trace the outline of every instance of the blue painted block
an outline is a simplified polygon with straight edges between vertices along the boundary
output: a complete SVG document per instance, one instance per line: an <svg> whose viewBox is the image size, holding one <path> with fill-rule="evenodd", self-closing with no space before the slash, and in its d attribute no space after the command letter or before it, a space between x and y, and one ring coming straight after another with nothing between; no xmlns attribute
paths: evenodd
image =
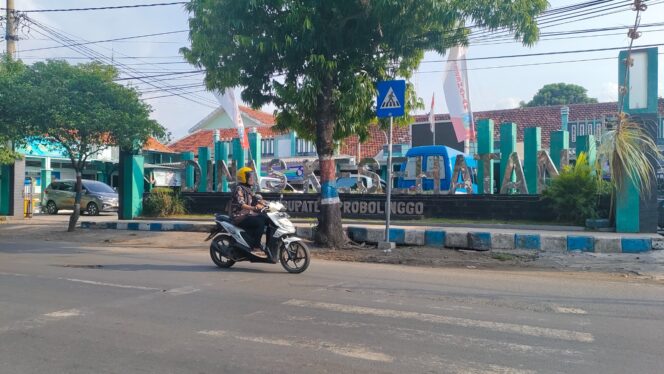
<svg viewBox="0 0 664 374"><path fill-rule="evenodd" d="M111 229L116 230L117 228L117 223L115 222L107 222L106 225L106 229Z"/></svg>
<svg viewBox="0 0 664 374"><path fill-rule="evenodd" d="M567 236L567 250L571 251L594 252L594 238L587 236Z"/></svg>
<svg viewBox="0 0 664 374"><path fill-rule="evenodd" d="M162 224L160 223L151 223L149 226L150 231L162 231Z"/></svg>
<svg viewBox="0 0 664 374"><path fill-rule="evenodd" d="M133 222L127 224L127 230L139 230L139 223Z"/></svg>
<svg viewBox="0 0 664 374"><path fill-rule="evenodd" d="M174 227L174 231L185 231L183 232L191 231L194 227L194 225L192 224L175 224Z"/></svg>
<svg viewBox="0 0 664 374"><path fill-rule="evenodd" d="M94 225L93 224L92 222L81 222L80 227L81 225L81 228L89 229L90 228Z"/></svg>
<svg viewBox="0 0 664 374"><path fill-rule="evenodd" d="M348 237L352 240L356 242L366 242L368 239L367 230L366 228L358 227L348 227L347 230Z"/></svg>
<svg viewBox="0 0 664 374"><path fill-rule="evenodd" d="M426 245L443 247L445 244L445 232L443 231L438 231L426 230L425 233L425 243Z"/></svg>
<svg viewBox="0 0 664 374"><path fill-rule="evenodd" d="M468 245L470 249L485 251L491 250L491 234L486 232L469 232L468 235Z"/></svg>
<svg viewBox="0 0 664 374"><path fill-rule="evenodd" d="M640 253L650 251L652 248L652 240L648 238L621 238L622 253Z"/></svg>
<svg viewBox="0 0 664 374"><path fill-rule="evenodd" d="M398 244L405 244L405 230L400 228L390 228L389 233L389 241Z"/></svg>
<svg viewBox="0 0 664 374"><path fill-rule="evenodd" d="M524 234L515 234L515 249L539 250L541 249L541 240L540 235Z"/></svg>

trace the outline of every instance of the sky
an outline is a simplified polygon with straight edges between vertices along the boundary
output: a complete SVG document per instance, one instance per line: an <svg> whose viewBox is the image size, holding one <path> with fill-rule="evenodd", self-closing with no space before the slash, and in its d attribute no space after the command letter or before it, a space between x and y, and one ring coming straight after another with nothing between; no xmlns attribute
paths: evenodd
<svg viewBox="0 0 664 374"><path fill-rule="evenodd" d="M213 94L202 91L202 74L183 74L197 69L186 63L179 53L180 48L188 45L188 15L182 5L129 9L40 13L28 13L40 26L31 25L21 29L17 56L28 64L49 58L64 58L73 63L86 62L93 55L117 65L127 73L122 77L135 76L150 77L151 85L135 80L121 81L140 89L153 110L152 116L171 132L174 139L185 136L187 131L218 106ZM626 47L629 43L625 30L613 30L595 33L574 34L572 39L568 36L546 35L534 46L527 47L508 39L472 40L467 53L471 104L473 111L514 108L522 101L528 101L545 84L560 82L578 84L588 89L588 95L602 102L617 100L618 80L618 50L510 58L472 59L538 53ZM556 20L549 18L548 24L542 24L541 33L547 33L613 27L627 27L634 24L635 13L629 9L629 1L615 0L594 7L603 11L581 17ZM436 96L435 113L447 113L443 93L445 57L432 52L427 54L411 80L427 108L418 113L428 113L432 95ZM169 2L162 0L15 0L16 10L115 6ZM651 6L641 16L642 35L634 46L664 43L664 0L644 1ZM65 47L29 51L33 49L62 46L55 39L66 37L76 42L95 41L158 33L170 34L80 46L75 50ZM664 97L664 62L659 62L659 94ZM580 2L551 0L550 8L559 8ZM600 59L599 60L558 63L562 61ZM664 59L664 44L660 49L660 59ZM271 113L275 108L267 106L262 109ZM167 84L178 89L163 90ZM175 72L182 74L163 76Z"/></svg>

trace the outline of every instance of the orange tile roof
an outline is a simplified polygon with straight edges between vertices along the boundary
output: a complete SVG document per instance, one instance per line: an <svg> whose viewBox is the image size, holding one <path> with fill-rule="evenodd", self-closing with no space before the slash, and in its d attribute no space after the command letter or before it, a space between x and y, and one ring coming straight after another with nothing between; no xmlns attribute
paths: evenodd
<svg viewBox="0 0 664 374"><path fill-rule="evenodd" d="M214 150L214 130L199 130L169 145L170 148L175 152L192 152L197 155L199 147L207 147ZM271 127L255 127L256 131L261 134L262 139L269 139L282 134ZM221 141L229 141L238 137L237 130L235 129L219 129ZM244 129L248 133L254 129Z"/></svg>
<svg viewBox="0 0 664 374"><path fill-rule="evenodd" d="M361 144L360 151L361 155L360 160L367 157L374 158L383 148L383 146L387 144L387 134L376 125L375 124L370 126L369 131L369 135L366 141ZM410 144L411 139L409 126L394 126L393 131L393 144ZM357 148L358 136L351 136L343 141L340 152L343 154L350 155L357 157Z"/></svg>
<svg viewBox="0 0 664 374"><path fill-rule="evenodd" d="M142 149L145 151L152 151L166 153L175 153L172 149L156 140L155 138L150 137L144 145Z"/></svg>
<svg viewBox="0 0 664 374"><path fill-rule="evenodd" d="M261 123L268 126L273 126L276 122L275 117L271 114L244 106L239 106L240 111L241 111L250 117L257 120Z"/></svg>

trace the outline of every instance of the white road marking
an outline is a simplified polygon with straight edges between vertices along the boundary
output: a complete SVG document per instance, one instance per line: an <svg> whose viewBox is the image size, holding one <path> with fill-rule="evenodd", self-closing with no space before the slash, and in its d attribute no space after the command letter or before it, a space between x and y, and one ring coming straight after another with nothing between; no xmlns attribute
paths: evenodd
<svg viewBox="0 0 664 374"><path fill-rule="evenodd" d="M299 316L287 315L283 318L288 321L299 322L304 322L316 325L354 329L379 329L387 333L391 336L410 341L416 341L433 342L436 344L447 344L470 349L479 349L484 351L503 352L509 351L512 354L520 354L544 356L557 355L576 357L580 357L584 354L578 351L569 349L561 349L539 346L534 346L487 339L441 333L409 328L397 327L392 326L387 328L378 324L358 322L332 322L311 316Z"/></svg>
<svg viewBox="0 0 664 374"><path fill-rule="evenodd" d="M76 309L71 309L69 310L65 310L44 314L45 317L58 318L62 319L63 318L68 318L82 315L80 311Z"/></svg>
<svg viewBox="0 0 664 374"><path fill-rule="evenodd" d="M577 308L559 306L555 305L554 304L553 308L556 313L567 314L588 314L585 310Z"/></svg>
<svg viewBox="0 0 664 374"><path fill-rule="evenodd" d="M430 355L415 357L409 360L409 365L419 366L427 369L427 371L460 374L536 374L538 371L503 366L492 364L488 364L469 361L458 362L451 361L438 356Z"/></svg>
<svg viewBox="0 0 664 374"><path fill-rule="evenodd" d="M408 319L443 324L475 328L483 328L495 331L519 334L524 335L583 342L594 342L593 334L574 331L548 328L534 326L488 321L476 320L423 313L373 308L320 302L292 299L283 303L285 305L333 311L337 312L382 317Z"/></svg>
<svg viewBox="0 0 664 374"><path fill-rule="evenodd" d="M369 350L363 346L341 345L337 345L333 343L324 341L304 340L296 338L288 339L263 337L259 336L250 336L234 334L227 331L215 330L204 330L198 332L199 334L216 337L230 337L239 340L263 344L267 344L286 347L292 347L301 349L318 350L323 350L341 356L373 361L390 363L394 361L394 358L386 354Z"/></svg>
<svg viewBox="0 0 664 374"><path fill-rule="evenodd" d="M57 279L73 282L101 286L114 287L116 288L133 289L151 291L162 291L162 289L158 288L139 286L110 283L87 280L67 278L59 278Z"/></svg>
<svg viewBox="0 0 664 374"><path fill-rule="evenodd" d="M164 293L176 296L190 294L195 293L200 291L200 289L195 288L191 286L186 286L184 287L176 288L168 290Z"/></svg>
<svg viewBox="0 0 664 374"><path fill-rule="evenodd" d="M77 309L71 309L67 310L64 310L47 313L39 317L27 319L15 322L8 326L0 327L0 334L15 331L24 331L42 327L49 323L83 315L81 311Z"/></svg>

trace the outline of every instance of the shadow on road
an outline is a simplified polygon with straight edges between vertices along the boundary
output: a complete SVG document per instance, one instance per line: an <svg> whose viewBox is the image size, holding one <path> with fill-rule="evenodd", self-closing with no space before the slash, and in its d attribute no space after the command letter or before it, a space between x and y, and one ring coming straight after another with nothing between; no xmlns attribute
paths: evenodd
<svg viewBox="0 0 664 374"><path fill-rule="evenodd" d="M235 273L283 273L280 271L267 271L260 269L236 267L228 269L221 269L213 265L166 265L144 264L116 264L114 265L104 265L100 268L104 270L125 271L164 271L187 272L212 272Z"/></svg>

